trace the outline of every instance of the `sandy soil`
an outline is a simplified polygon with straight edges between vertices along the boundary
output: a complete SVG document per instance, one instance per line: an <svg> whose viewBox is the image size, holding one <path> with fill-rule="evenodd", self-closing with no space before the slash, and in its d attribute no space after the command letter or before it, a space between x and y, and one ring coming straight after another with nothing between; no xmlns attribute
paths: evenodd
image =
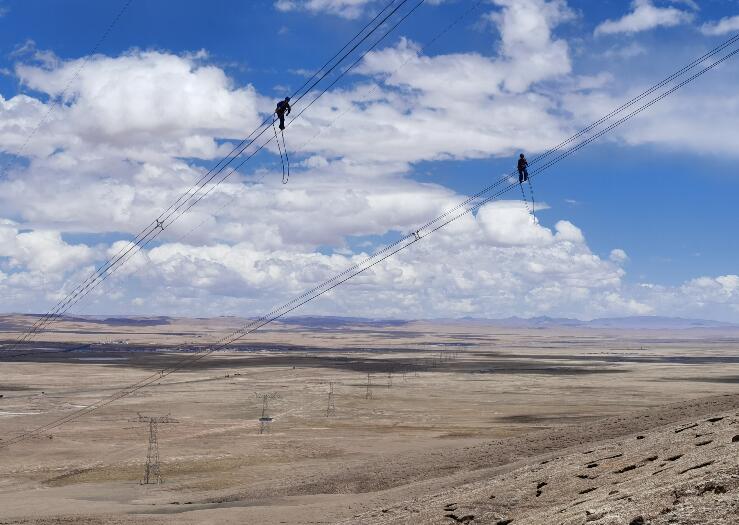
<svg viewBox="0 0 739 525"><path fill-rule="evenodd" d="M278 325L240 345L237 351L217 353L91 415L0 451L0 523L458 523L587 523L628 523L642 514L647 523L698 523L695 509L714 508L714 523L736 523L738 443L739 357L736 335L712 330L677 331L505 330L458 324L413 323L381 326L364 324L329 326ZM176 348L204 343L239 323L232 318L213 321L177 320L132 326L81 321L63 323L27 347L11 350L16 357L0 362L0 438L5 440L98 400L183 358ZM170 416L177 421L158 426L163 485L141 485L150 429L136 414ZM263 393L275 393L266 410L274 419L268 432L258 434ZM30 319L5 317L0 325L9 341ZM329 382L334 383L336 413L326 416Z"/></svg>

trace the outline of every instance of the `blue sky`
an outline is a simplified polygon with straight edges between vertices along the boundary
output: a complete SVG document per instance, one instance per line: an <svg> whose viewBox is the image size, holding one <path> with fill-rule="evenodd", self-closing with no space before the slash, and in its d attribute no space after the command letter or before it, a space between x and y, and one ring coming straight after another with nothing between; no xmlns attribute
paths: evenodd
<svg viewBox="0 0 739 525"><path fill-rule="evenodd" d="M537 154L739 31L739 1L489 1L428 49L418 49L473 3L451 0L426 3L380 47L374 60L340 82L287 138L290 148L321 132L324 138L293 152L293 180L286 188L279 184L279 157L273 147L245 166L221 196L240 212L225 211L223 200L214 199L189 226L207 222L196 234L176 243L186 229L164 237L144 263L133 262L101 293L80 304L80 313L254 314L340 270L354 258L435 215L447 202L476 191L514 168L517 151ZM360 29L384 2L365 0L217 2L149 2L134 0L77 79L72 77L124 2L0 0L0 157L14 166L0 176L0 217L8 230L0 257L1 311L43 311L108 254L116 240L129 238L225 151L217 147L246 135L277 99L306 80L303 72L318 67ZM734 60L701 78L652 111L537 177L535 195L547 208L538 212L539 224L529 223L519 194L488 214L497 225L477 221L484 238L457 236L463 244L452 249L443 241L376 274L376 279L317 303L314 312L345 315L418 316L564 314L581 317L629 314L691 315L739 321L739 291L734 284L739 244L731 233L739 187L736 166L739 64ZM411 268L429 258L468 268L464 244L484 260L474 274L441 282L430 266L424 275ZM17 147L45 115L45 106L70 81L70 98L44 122L23 152ZM96 83L118 82L114 77L148 79L156 88L139 90L140 83L102 93ZM157 97L165 114L126 105L144 104L143 97ZM189 69L190 87L176 78L183 71L158 73L162 64ZM328 125L332 104L349 112L339 125ZM452 66L470 73L459 81L440 78ZM559 234L563 221L581 232L576 241ZM562 266L551 268L536 258L561 258ZM489 282L478 296L472 283L479 279ZM398 56L409 61L398 73L393 67ZM59 205L62 213L43 212Z"/></svg>

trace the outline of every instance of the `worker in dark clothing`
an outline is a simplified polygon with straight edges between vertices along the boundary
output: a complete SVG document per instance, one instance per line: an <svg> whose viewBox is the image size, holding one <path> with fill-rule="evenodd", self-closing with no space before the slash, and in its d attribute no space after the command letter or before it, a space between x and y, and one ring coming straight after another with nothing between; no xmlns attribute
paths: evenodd
<svg viewBox="0 0 739 525"><path fill-rule="evenodd" d="M285 130L285 117L289 115L291 111L291 107L289 103L291 97L287 97L282 101L277 104L275 112L278 117L280 122L279 126L280 130Z"/></svg>
<svg viewBox="0 0 739 525"><path fill-rule="evenodd" d="M518 162L517 167L519 175L519 183L526 181L528 181L529 175L527 169L528 163L523 153L521 153Z"/></svg>

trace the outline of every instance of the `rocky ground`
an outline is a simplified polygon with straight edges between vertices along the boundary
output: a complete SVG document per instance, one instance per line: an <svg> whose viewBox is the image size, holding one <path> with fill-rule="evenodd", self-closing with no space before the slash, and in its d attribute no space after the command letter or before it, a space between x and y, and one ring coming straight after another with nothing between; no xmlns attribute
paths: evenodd
<svg viewBox="0 0 739 525"><path fill-rule="evenodd" d="M664 411L652 410L631 417L611 419L585 426L576 432L583 444L573 447L567 446L575 436L565 431L541 433L535 441L550 440L552 448L565 447L553 454L524 458L514 452L508 463L479 481L459 485L431 495L416 497L398 504L353 517L343 523L382 524L386 523L549 524L637 525L646 524L702 524L727 525L739 522L739 397L728 397L666 407ZM490 453L494 455L499 443L489 443ZM648 428L657 421L666 423L655 428Z"/></svg>
<svg viewBox="0 0 739 525"><path fill-rule="evenodd" d="M343 468L318 469L310 476L298 475L242 491L222 491L217 495L191 501L172 501L151 511L139 508L122 514L65 512L59 515L0 520L1 524L121 523L320 523L369 524L578 524L611 525L668 524L739 524L739 395L728 395L670 405L574 426L536 432L467 447L390 455L383 460L350 464ZM351 509L368 509L347 516Z"/></svg>

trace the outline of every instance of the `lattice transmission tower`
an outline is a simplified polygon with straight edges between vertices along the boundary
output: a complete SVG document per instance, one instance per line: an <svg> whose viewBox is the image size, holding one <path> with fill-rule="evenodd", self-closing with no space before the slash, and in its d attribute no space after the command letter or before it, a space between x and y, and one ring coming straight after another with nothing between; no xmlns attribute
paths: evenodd
<svg viewBox="0 0 739 525"><path fill-rule="evenodd" d="M273 417L267 415L268 409L268 400L273 399L279 399L279 394L275 392L263 393L259 393L255 392L255 396L262 399L262 409L261 416L259 419L259 435L269 432L271 428L271 423L274 421Z"/></svg>
<svg viewBox="0 0 739 525"><path fill-rule="evenodd" d="M335 403L334 384L333 382L330 382L329 385L328 399L327 403L326 416L328 417L336 414L336 410Z"/></svg>
<svg viewBox="0 0 739 525"><path fill-rule="evenodd" d="M152 418L149 422L149 440L143 484L162 484L158 441L157 430L158 432L158 423Z"/></svg>
<svg viewBox="0 0 739 525"><path fill-rule="evenodd" d="M149 440L146 459L146 462L142 484L159 484L163 483L161 471L158 437L158 424L167 424L176 423L180 422L172 418L169 414L165 416L144 416L139 413L135 421L148 423L149 427Z"/></svg>

